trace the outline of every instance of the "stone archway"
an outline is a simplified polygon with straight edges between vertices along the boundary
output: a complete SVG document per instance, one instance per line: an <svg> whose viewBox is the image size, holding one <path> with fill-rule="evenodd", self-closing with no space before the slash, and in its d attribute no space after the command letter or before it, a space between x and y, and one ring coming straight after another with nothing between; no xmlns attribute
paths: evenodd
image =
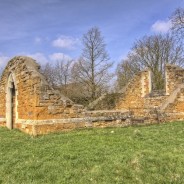
<svg viewBox="0 0 184 184"><path fill-rule="evenodd" d="M9 76L7 84L6 95L6 125L9 129L13 129L15 126L16 120L18 115L17 112L17 89L16 87L14 75L11 73Z"/></svg>

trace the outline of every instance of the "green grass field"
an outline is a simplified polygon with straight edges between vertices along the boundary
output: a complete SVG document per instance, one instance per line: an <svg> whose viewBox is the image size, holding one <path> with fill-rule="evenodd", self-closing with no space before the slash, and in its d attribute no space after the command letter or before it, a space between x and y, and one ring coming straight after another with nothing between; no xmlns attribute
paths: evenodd
<svg viewBox="0 0 184 184"><path fill-rule="evenodd" d="M184 122L178 123L171 123L159 125L119 128L93 129L73 131L71 132L46 135L34 138L15 130L10 131L5 128L0 128L0 183L16 184L43 183L73 183L75 184L82 183L86 184L91 183L105 184L122 183L134 184L135 183L153 183L158 184L167 183L184 183Z"/></svg>

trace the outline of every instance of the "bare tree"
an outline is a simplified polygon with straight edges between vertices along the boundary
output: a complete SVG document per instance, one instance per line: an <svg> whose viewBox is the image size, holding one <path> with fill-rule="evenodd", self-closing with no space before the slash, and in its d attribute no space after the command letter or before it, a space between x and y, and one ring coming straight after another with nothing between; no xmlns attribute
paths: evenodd
<svg viewBox="0 0 184 184"><path fill-rule="evenodd" d="M54 68L55 74L56 84L58 87L62 87L63 90L62 90L65 95L69 94L68 93L67 86L70 82L71 84L71 72L73 61L71 60L67 60L63 59L63 60L58 61L55 66Z"/></svg>
<svg viewBox="0 0 184 184"><path fill-rule="evenodd" d="M171 17L172 28L171 28L173 32L175 35L176 36L179 38L183 39L184 37L184 8L179 8L175 10L175 11Z"/></svg>
<svg viewBox="0 0 184 184"><path fill-rule="evenodd" d="M105 43L100 31L97 27L92 27L85 35L84 33L82 41L83 47L83 51L79 60L75 64L73 68L73 74L76 81L81 83L84 85L88 92L92 101L96 99L102 93L110 79L109 71L108 71L112 64L113 63L109 62L109 57L105 48Z"/></svg>
<svg viewBox="0 0 184 184"><path fill-rule="evenodd" d="M47 80L51 86L55 88L56 87L61 89L64 94L66 94L68 93L67 86L71 81L71 76L72 62L74 61L70 60L66 60L65 58L62 59L56 62L58 63L53 64L49 63L49 62L44 65L41 70L44 75L46 76Z"/></svg>
<svg viewBox="0 0 184 184"><path fill-rule="evenodd" d="M125 59L121 61L122 62L118 64L116 71L117 79L116 83L116 87L117 89L115 90L119 90L123 87L126 86L127 82L139 71L140 71L140 67L136 65L136 63L129 61L131 60Z"/></svg>
<svg viewBox="0 0 184 184"><path fill-rule="evenodd" d="M181 44L178 44L173 37L168 34L166 35L162 35L146 36L139 40L135 42L132 49L129 53L127 57L127 60L129 64L129 66L133 73L137 71L137 69L140 70L145 69L143 68L148 68L152 71L153 75L153 88L156 89L163 89L164 87L164 72L165 64L167 63L172 64L176 64L180 66L184 64L183 52L183 48ZM121 65L125 68L125 64ZM122 61L123 64L126 61ZM135 67L136 65L136 70L135 71Z"/></svg>
<svg viewBox="0 0 184 184"><path fill-rule="evenodd" d="M51 63L47 62L46 64L41 66L41 72L46 78L50 86L55 87L56 86L56 82L55 77L54 67Z"/></svg>

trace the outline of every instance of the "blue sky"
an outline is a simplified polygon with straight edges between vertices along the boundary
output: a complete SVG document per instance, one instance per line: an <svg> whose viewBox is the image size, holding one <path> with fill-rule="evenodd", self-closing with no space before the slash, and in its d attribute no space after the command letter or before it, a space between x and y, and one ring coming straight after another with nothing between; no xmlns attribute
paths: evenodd
<svg viewBox="0 0 184 184"><path fill-rule="evenodd" d="M135 40L140 38L145 35L148 35L167 32L170 26L168 19L176 8L180 7L184 7L184 0L28 0L0 0L0 67L3 67L9 59L17 55L25 55L33 57L43 64L47 62L54 62L64 57L67 58L77 59L80 55L81 51L81 41L82 35L88 31L91 27L96 26L100 29L107 45L107 50L111 59L116 65L122 58L126 57L127 54Z"/></svg>

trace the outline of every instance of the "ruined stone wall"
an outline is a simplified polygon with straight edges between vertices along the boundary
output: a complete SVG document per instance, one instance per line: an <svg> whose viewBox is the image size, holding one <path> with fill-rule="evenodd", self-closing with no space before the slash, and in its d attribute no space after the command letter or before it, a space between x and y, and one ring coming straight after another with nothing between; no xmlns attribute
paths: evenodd
<svg viewBox="0 0 184 184"><path fill-rule="evenodd" d="M155 96L157 97L153 96L155 97L151 97L147 96L149 97L145 97L144 102L144 107L148 109L154 108L158 108L163 102L165 99L166 101L167 96Z"/></svg>
<svg viewBox="0 0 184 184"><path fill-rule="evenodd" d="M39 71L39 66L33 59L26 57L16 57L10 60L2 75L0 83L0 118L6 118L7 99L6 98L8 85L8 80L11 74L12 78L11 80L14 84L16 89L17 115L16 119L28 119L30 120L66 118L73 117L79 117L82 110L82 106L78 106L73 104L71 100L63 96L57 91L51 88L43 75Z"/></svg>
<svg viewBox="0 0 184 184"><path fill-rule="evenodd" d="M160 115L164 114L164 118L168 120L169 121L179 120L184 119L184 69L180 67L173 65L168 64L167 66L166 64L166 74L165 72L166 78L166 84L165 89L166 87L166 93L157 94L155 95L151 90L150 84L151 79L150 75L148 71L144 71L135 76L135 77L130 83L127 87L122 93L122 97L117 105L118 109L129 109L133 111L135 115L141 115L146 116L155 109L158 109L154 112L159 111Z"/></svg>
<svg viewBox="0 0 184 184"><path fill-rule="evenodd" d="M183 120L184 118L184 85L183 85L175 96L173 100L169 103L168 104L163 111L167 114L169 120L175 121L178 120Z"/></svg>
<svg viewBox="0 0 184 184"><path fill-rule="evenodd" d="M81 118L76 118L58 119L38 120L19 120L17 125L19 129L31 135L35 135L46 134L51 132L66 131L76 129L92 128L96 127L100 128L109 127L122 127L130 125L131 121L127 121L129 117L129 112L125 111L114 111L110 110L112 111L89 111L83 112L83 117Z"/></svg>
<svg viewBox="0 0 184 184"><path fill-rule="evenodd" d="M166 80L166 95L170 95L178 86L180 84L184 83L184 69L175 65L167 64L166 67L166 74L165 72Z"/></svg>
<svg viewBox="0 0 184 184"><path fill-rule="evenodd" d="M167 65L166 68L166 95L168 95L168 97L163 103L161 106L161 110L167 114L169 120L173 121L174 120L179 120L184 119L184 69L180 67L173 65Z"/></svg>
<svg viewBox="0 0 184 184"><path fill-rule="evenodd" d="M184 119L184 69L171 65L167 65L166 70L166 94L154 95L151 88L151 74L148 69L137 74L123 90L119 101L116 106L116 109L111 111L88 111L83 108L83 106L75 104L68 98L64 96L58 91L51 88L44 76L40 73L38 64L32 59L28 57L22 57L18 56L10 60L3 73L0 82L0 126L6 126L9 128L18 128L23 131L32 135L35 135L58 131L65 131L80 128L103 127L120 127L129 125L135 122L144 122L144 118L140 119L135 117L146 117L151 111L154 115L145 121L154 121L158 119L158 111L153 108L158 108L162 112L167 114L167 120L171 121ZM11 99L16 99L14 104ZM130 113L131 110L134 114Z"/></svg>
<svg viewBox="0 0 184 184"><path fill-rule="evenodd" d="M1 77L0 84L0 126L6 126L11 129L13 128L17 128L29 134L34 135L43 134L51 132L71 130L76 128L97 127L122 126L126 126L126 120L129 115L127 111L99 111L92 112L84 110L83 106L81 105L74 104L71 100L64 96L58 91L51 88L43 75L39 72L39 65L32 59L28 57L24 57L18 56L9 61ZM16 101L13 103L13 99Z"/></svg>
<svg viewBox="0 0 184 184"><path fill-rule="evenodd" d="M145 70L145 71L138 73L128 85L124 88L122 92L122 96L117 104L116 109L128 109L132 111L134 111L135 114L143 114L144 112L144 97L146 97L151 91L151 77L150 72L149 70Z"/></svg>

